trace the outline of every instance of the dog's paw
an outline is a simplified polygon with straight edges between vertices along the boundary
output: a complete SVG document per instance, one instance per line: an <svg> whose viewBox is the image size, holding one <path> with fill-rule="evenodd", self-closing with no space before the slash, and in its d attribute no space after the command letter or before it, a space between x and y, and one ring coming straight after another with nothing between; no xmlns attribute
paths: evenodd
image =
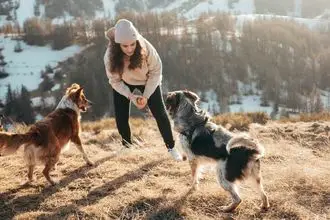
<svg viewBox="0 0 330 220"><path fill-rule="evenodd" d="M33 180L28 180L21 183L21 185L22 187L31 186L33 182Z"/></svg>
<svg viewBox="0 0 330 220"><path fill-rule="evenodd" d="M192 186L192 190L197 191L201 188L200 187L199 184L193 184Z"/></svg>
<svg viewBox="0 0 330 220"><path fill-rule="evenodd" d="M240 204L242 202L237 202L239 203L233 203L227 206L221 206L220 209L221 211L226 212L231 212L235 211Z"/></svg>
<svg viewBox="0 0 330 220"><path fill-rule="evenodd" d="M267 204L261 204L260 209L263 211L267 211L270 207L269 203Z"/></svg>
<svg viewBox="0 0 330 220"><path fill-rule="evenodd" d="M230 212L235 211L233 210L235 209L230 206L221 206L220 209L222 212Z"/></svg>
<svg viewBox="0 0 330 220"><path fill-rule="evenodd" d="M50 179L49 182L52 186L54 186L58 184L60 182L58 180Z"/></svg>

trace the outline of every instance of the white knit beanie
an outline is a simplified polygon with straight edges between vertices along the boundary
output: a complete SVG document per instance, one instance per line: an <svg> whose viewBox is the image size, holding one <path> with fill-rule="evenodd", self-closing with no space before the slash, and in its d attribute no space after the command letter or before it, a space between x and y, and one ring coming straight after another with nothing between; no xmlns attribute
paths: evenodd
<svg viewBox="0 0 330 220"><path fill-rule="evenodd" d="M129 20L125 19L122 19L118 20L115 26L115 31L114 38L116 43L122 43L131 42L137 40L139 34L135 27L134 26Z"/></svg>

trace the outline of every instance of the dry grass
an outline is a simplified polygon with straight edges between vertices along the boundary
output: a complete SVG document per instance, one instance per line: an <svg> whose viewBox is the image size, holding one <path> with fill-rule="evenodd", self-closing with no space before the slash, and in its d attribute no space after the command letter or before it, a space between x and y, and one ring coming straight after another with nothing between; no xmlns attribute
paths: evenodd
<svg viewBox="0 0 330 220"><path fill-rule="evenodd" d="M330 121L330 112L320 112L322 113L305 114L301 114L296 117L289 117L291 118L284 117L279 120L279 121L283 123L292 122L307 122L324 121Z"/></svg>
<svg viewBox="0 0 330 220"><path fill-rule="evenodd" d="M0 219L204 219L328 219L330 215L330 166L329 137L324 129L328 123L297 123L282 124L270 123L265 126L252 124L250 131L252 135L259 138L261 143L265 145L267 154L262 162L265 189L269 195L271 207L266 213L259 210L260 201L253 188L248 184L243 184L241 190L244 203L232 214L221 213L219 207L229 202L229 196L222 188L217 185L213 171L205 174L199 191L190 190L191 181L190 170L187 162L175 162L169 156L162 141L157 128L153 120L142 121L132 120L132 129L135 136L139 138L133 148L126 150L121 149L120 142L114 126L113 120L106 120L102 122L84 124L83 141L87 152L96 163L95 167L87 167L77 150L72 146L70 150L63 154L54 174L59 181L58 185L53 187L48 185L41 173L42 166L35 172L37 179L31 187L21 187L21 183L26 179L26 169L23 162L21 149L16 155L0 158Z"/></svg>
<svg viewBox="0 0 330 220"><path fill-rule="evenodd" d="M213 118L213 121L218 124L220 124L232 131L234 130L245 131L249 130L249 127L251 123L256 123L264 125L265 124L270 120L270 117L266 114L268 113L260 112L256 112L252 113L230 113L218 115L217 116Z"/></svg>

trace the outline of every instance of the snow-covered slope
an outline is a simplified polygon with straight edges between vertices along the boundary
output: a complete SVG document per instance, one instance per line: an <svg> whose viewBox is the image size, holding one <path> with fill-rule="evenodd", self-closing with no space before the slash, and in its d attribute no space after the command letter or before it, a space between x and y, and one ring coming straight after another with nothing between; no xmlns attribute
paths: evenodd
<svg viewBox="0 0 330 220"><path fill-rule="evenodd" d="M31 46L21 43L23 51L19 53L14 53L14 48L17 42L8 38L4 38L4 36L0 36L0 45L5 47L2 53L4 56L4 61L8 63L5 67L5 71L10 74L9 76L0 80L0 100L4 100L7 90L7 85L10 84L12 89L20 89L23 84L28 90L32 90L37 89L39 84L42 80L40 74L41 70L44 70L46 65L50 65L53 67L55 67L59 61L62 61L72 56L76 53L80 52L82 48L78 46L71 46L59 51L52 50L50 46L41 47L35 46Z"/></svg>
<svg viewBox="0 0 330 220"><path fill-rule="evenodd" d="M214 12L216 11L229 12L241 14L250 14L255 12L254 0L240 0L236 3L232 3L232 7L229 7L228 0L217 0L201 1L198 3L189 6L189 0L177 0L167 5L151 9L156 12L169 11L175 10L177 12L189 19L193 19L198 17L200 15L205 12ZM110 1L108 0L102 0L105 1Z"/></svg>
<svg viewBox="0 0 330 220"><path fill-rule="evenodd" d="M257 14L240 14L242 15L237 15L235 16L236 20L236 28L240 30L243 26L245 22L250 21L259 20L257 19L267 20L276 19L280 19L288 21L294 21L300 24L307 26L309 29L314 30L320 28L324 28L328 29L330 25L330 20L323 19L319 18L314 18L310 19L306 18L301 18L286 16L275 15Z"/></svg>
<svg viewBox="0 0 330 220"><path fill-rule="evenodd" d="M118 2L118 0L101 0L103 1L104 11L96 14L97 17L104 17L102 16L109 17L114 17L116 15L115 6Z"/></svg>
<svg viewBox="0 0 330 220"><path fill-rule="evenodd" d="M212 0L200 1L196 3L189 0L176 0L171 3L166 5L162 4L153 8L151 11L158 12L175 10L176 12L189 19L194 19L204 12L212 12L219 11L242 15L243 16L238 17L241 23L245 19L249 20L251 18L251 14L255 13L255 0L239 0L236 2L230 4L229 0ZM34 16L34 5L37 0L25 0L20 2L20 6L17 11L18 19L19 24L22 25L26 19ZM96 18L105 17L109 17L113 17L117 14L115 9L118 3L124 0L102 0L104 8L104 10L96 12ZM320 15L314 19L301 20L298 18L300 13L297 12L297 10L302 8L298 4L294 12L288 12L288 14L294 15L297 17L288 17L288 18L297 20L298 22L305 23L310 23L310 26L316 26L312 23L316 23L321 20L328 20L327 17L329 16L324 16ZM0 16L0 26L5 23L7 23L4 16ZM148 0L145 0L140 3L143 4L148 5ZM42 6L40 9L42 17L44 15L43 8ZM329 14L327 10L324 14ZM266 16L272 16L271 14ZM71 16L66 16L69 18ZM58 20L55 21L58 23ZM148 8L147 6L144 8Z"/></svg>
<svg viewBox="0 0 330 220"><path fill-rule="evenodd" d="M216 1L204 1L200 3L188 11L183 14L185 17L190 18L195 18L197 17L204 12L209 12L222 11L235 13L244 14L252 14L255 10L254 4L254 0L241 0L237 3L233 3L233 7L229 8L228 4L228 0L218 0Z"/></svg>

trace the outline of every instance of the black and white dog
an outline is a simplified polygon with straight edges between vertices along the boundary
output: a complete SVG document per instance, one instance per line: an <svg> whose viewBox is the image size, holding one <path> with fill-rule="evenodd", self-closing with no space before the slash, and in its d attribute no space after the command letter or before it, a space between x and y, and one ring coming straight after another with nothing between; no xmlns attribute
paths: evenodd
<svg viewBox="0 0 330 220"><path fill-rule="evenodd" d="M188 157L192 172L193 180L193 187L197 189L199 181L199 175L203 165L216 165L217 177L218 181L223 188L231 194L233 201L230 205L223 207L222 210L227 212L235 210L241 202L236 183L241 180L251 177L253 181L257 186L262 198L262 208L267 209L269 206L268 198L265 193L263 188L260 167L260 159L264 153L264 147L255 140L245 134L237 135L230 132L223 127L210 122L208 114L199 108L197 104L199 98L197 94L189 91L176 91L168 93L165 103L170 115L174 122L174 129L180 133L180 139L183 150Z"/></svg>

